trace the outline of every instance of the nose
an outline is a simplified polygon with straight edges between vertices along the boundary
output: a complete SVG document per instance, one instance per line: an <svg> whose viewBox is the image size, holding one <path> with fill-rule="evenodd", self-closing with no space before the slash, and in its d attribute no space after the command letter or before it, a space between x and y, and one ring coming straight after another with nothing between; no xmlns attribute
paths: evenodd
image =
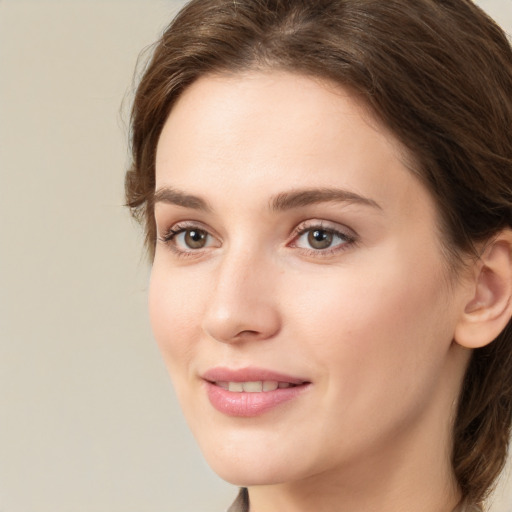
<svg viewBox="0 0 512 512"><path fill-rule="evenodd" d="M209 336L218 341L226 343L233 343L252 340L254 341L270 339L278 333L281 327L281 317L275 292L276 288L275 270L260 257L246 253L242 254L238 252L226 257L217 267L213 290L203 318L203 329Z"/></svg>

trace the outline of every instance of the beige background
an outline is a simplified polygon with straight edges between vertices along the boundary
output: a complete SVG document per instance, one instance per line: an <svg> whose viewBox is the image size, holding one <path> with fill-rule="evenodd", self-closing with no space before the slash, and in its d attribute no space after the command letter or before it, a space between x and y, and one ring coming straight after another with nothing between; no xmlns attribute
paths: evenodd
<svg viewBox="0 0 512 512"><path fill-rule="evenodd" d="M156 38L181 2L150 0L0 0L0 333L0 512L211 512L223 510L231 500L235 490L218 479L204 464L182 419L148 325L145 302L148 269L142 258L140 234L122 206L123 173L128 159L126 149L126 110L130 100L132 76L138 52ZM512 0L482 0L481 4L512 33ZM493 512L512 512L512 484L510 478L496 495Z"/></svg>

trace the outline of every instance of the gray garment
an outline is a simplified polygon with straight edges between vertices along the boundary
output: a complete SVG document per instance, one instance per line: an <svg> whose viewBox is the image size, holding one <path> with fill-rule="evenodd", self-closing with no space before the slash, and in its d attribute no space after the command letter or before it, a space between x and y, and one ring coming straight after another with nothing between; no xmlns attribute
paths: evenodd
<svg viewBox="0 0 512 512"><path fill-rule="evenodd" d="M249 512L249 507L248 492L246 488L240 488L239 494L233 504L229 508L226 512Z"/></svg>
<svg viewBox="0 0 512 512"><path fill-rule="evenodd" d="M246 488L241 488L237 498L227 511L228 512L249 512L249 505L248 492ZM476 505L466 504L459 504L452 512L483 512L483 510L480 506Z"/></svg>

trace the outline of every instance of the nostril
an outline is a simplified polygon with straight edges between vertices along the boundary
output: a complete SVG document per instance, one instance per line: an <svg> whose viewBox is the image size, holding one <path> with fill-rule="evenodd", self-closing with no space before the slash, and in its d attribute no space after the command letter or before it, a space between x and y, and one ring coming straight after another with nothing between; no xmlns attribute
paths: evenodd
<svg viewBox="0 0 512 512"><path fill-rule="evenodd" d="M252 337L257 336L261 333L256 332L258 331L250 330L243 330L236 336L243 337Z"/></svg>

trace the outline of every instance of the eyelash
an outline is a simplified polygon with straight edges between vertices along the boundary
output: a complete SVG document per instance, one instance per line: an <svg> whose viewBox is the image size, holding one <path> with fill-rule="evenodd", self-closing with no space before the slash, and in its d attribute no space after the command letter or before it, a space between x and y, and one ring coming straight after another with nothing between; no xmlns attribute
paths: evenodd
<svg viewBox="0 0 512 512"><path fill-rule="evenodd" d="M342 230L326 225L324 221L305 221L297 226L294 230L291 241L287 243L287 246L300 250L303 255L315 257L327 257L344 251L357 244L358 238L351 230ZM205 233L207 237L211 237L216 238L204 227L197 223L184 222L176 224L166 231L163 235L158 237L159 241L165 244L176 256L184 258L200 257L208 248L204 248L183 250L177 247L176 241L176 237L186 232L195 230ZM315 231L322 231L328 234L343 241L343 242L324 249L305 248L297 246L297 242L303 235Z"/></svg>

